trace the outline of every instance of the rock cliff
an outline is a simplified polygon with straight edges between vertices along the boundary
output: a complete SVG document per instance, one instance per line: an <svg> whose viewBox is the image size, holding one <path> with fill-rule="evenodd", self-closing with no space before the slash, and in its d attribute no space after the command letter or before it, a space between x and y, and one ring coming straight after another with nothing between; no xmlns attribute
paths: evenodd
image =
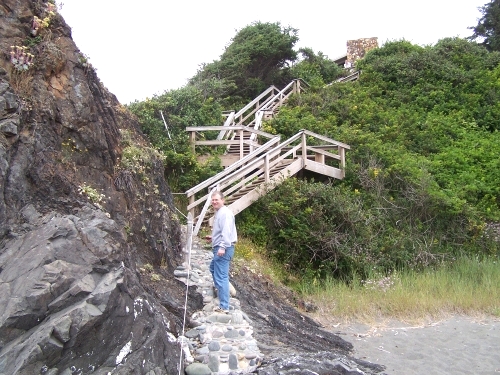
<svg viewBox="0 0 500 375"><path fill-rule="evenodd" d="M70 28L49 2L25 0L4 0L0 7L0 189L0 374L74 374L81 373L152 374L177 373L179 353L176 337L181 321L144 290L143 281L152 275L136 271L143 265L156 265L158 279L172 272L180 258L180 230L169 189L163 177L162 162L140 133L136 121L101 84L94 70L72 41ZM177 312L182 291L174 285L167 306Z"/></svg>

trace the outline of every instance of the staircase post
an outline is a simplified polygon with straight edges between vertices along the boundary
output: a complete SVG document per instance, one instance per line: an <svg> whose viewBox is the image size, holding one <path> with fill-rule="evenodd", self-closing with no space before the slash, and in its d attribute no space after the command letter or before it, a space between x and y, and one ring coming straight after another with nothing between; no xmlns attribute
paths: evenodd
<svg viewBox="0 0 500 375"><path fill-rule="evenodd" d="M340 169L341 167L342 178L346 177L345 176L345 148L339 146L338 151L340 158Z"/></svg>
<svg viewBox="0 0 500 375"><path fill-rule="evenodd" d="M194 194L189 197L189 205L190 205L194 204L195 200L195 196ZM194 219L195 209L194 207L190 209L189 212L193 217Z"/></svg>
<svg viewBox="0 0 500 375"><path fill-rule="evenodd" d="M193 154L195 154L195 148L196 138L196 134L194 131L190 132L189 137L189 138Z"/></svg>
<svg viewBox="0 0 500 375"><path fill-rule="evenodd" d="M244 142L243 135L243 130L239 130L240 144L240 158L241 160L244 156L244 147L243 140Z"/></svg>
<svg viewBox="0 0 500 375"><path fill-rule="evenodd" d="M193 223L194 219L193 214L190 212L188 213L187 222L186 246L184 250L185 256L184 262L187 267L189 265L189 261L192 245L193 227Z"/></svg>
<svg viewBox="0 0 500 375"><path fill-rule="evenodd" d="M307 158L306 140L306 135L304 131L302 134L302 167L304 168L306 164Z"/></svg>
<svg viewBox="0 0 500 375"><path fill-rule="evenodd" d="M266 154L265 157L264 173L265 177L265 183L268 184L270 180L269 162L269 154Z"/></svg>

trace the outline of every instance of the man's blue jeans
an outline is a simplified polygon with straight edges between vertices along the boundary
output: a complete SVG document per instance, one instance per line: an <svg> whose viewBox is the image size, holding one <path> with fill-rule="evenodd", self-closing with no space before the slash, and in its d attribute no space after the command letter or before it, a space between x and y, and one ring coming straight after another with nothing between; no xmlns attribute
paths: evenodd
<svg viewBox="0 0 500 375"><path fill-rule="evenodd" d="M214 284L218 292L218 296L220 303L220 307L225 310L229 310L229 300L230 296L229 285L229 270L230 262L234 255L234 246L231 246L225 249L225 254L222 256L218 256L217 253L219 246L213 247L213 258L210 265L210 271L213 277Z"/></svg>

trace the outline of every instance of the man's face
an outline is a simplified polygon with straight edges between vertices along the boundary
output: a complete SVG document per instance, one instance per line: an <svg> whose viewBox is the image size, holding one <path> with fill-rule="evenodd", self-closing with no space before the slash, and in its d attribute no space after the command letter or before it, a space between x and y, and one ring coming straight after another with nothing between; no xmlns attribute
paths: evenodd
<svg viewBox="0 0 500 375"><path fill-rule="evenodd" d="M217 194L216 194L212 196L211 200L212 206L216 211L222 207L224 203L224 200Z"/></svg>

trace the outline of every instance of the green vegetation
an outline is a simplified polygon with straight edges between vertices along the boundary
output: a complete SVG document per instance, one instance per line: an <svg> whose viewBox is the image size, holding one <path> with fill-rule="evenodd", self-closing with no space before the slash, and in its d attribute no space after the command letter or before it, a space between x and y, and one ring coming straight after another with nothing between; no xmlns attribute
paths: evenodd
<svg viewBox="0 0 500 375"><path fill-rule="evenodd" d="M480 8L482 15L475 27L470 27L474 32L472 36L468 39L475 40L482 39L482 44L491 51L500 51L500 0L493 0Z"/></svg>
<svg viewBox="0 0 500 375"><path fill-rule="evenodd" d="M239 232L267 250L266 254L272 261L284 266L284 272L312 285L325 280L341 280L348 288L375 275L421 275L462 258L475 259L482 264L496 264L500 248L488 224L500 220L500 54L472 41L456 38L443 39L433 46L421 47L404 40L388 42L380 48L371 51L356 65L362 72L358 82L323 86L342 74L330 59L307 48L300 49L301 61L293 50L298 37L295 29L275 24L256 23L239 31L220 59L204 66L187 86L130 106L154 145L165 153L166 175L175 192L185 191L220 170L216 155L205 165L199 165L189 147L185 126L222 125L221 111L246 102L269 84L279 85L292 78L301 77L311 82L309 93L294 96L276 118L264 125L264 130L287 138L303 128L348 144L346 178L342 181L316 181L309 176L302 180L291 178L237 216ZM160 111L164 113L170 134L166 132Z"/></svg>
<svg viewBox="0 0 500 375"><path fill-rule="evenodd" d="M302 127L349 144L346 179L340 182L319 183L290 180L242 213L239 222L240 231L266 245L270 254L290 267L312 277L334 277L348 280L354 276L364 278L374 269L384 274L405 267L419 269L465 254L478 254L482 257L498 256L499 246L484 230L487 222L500 220L500 137L497 111L499 99L498 80L500 54L462 39L445 39L430 47L419 47L405 41L389 42L381 48L371 51L357 66L363 70L360 80L350 84L334 85L293 99L277 118L266 125L266 130L291 136Z"/></svg>
<svg viewBox="0 0 500 375"><path fill-rule="evenodd" d="M490 259L485 261L468 258L461 258L453 263L421 272L405 271L387 277L374 273L369 279L363 280L357 279L348 284L330 278L320 283L302 283L299 288L318 309L319 316L326 312L337 320L373 322L386 318L394 318L406 321L417 321L430 317L436 318L456 314L500 316L500 274L498 270L498 262Z"/></svg>
<svg viewBox="0 0 500 375"><path fill-rule="evenodd" d="M93 203L98 207L103 210L103 208L101 204L105 198L106 198L104 194L100 193L94 188L91 186L84 183L84 184L78 187L78 190L80 195L84 195Z"/></svg>
<svg viewBox="0 0 500 375"><path fill-rule="evenodd" d="M180 89L168 91L163 94L144 101L131 103L128 108L138 116L143 131L155 147L163 153L166 177L173 192L184 192L198 183L211 176L221 169L220 163L216 157L209 159L205 164L201 164L196 161L196 156L192 153L185 127L199 125L218 125L222 123L222 106L212 98L204 98L201 91L190 85ZM163 113L168 127L168 132L160 114Z"/></svg>
<svg viewBox="0 0 500 375"><path fill-rule="evenodd" d="M278 23L265 23L257 22L238 31L231 43L225 50L220 59L203 66L196 76L191 79L190 83L204 92L210 87L213 96L213 88L217 87L219 96L243 98L243 102L250 100L268 87L273 84L278 86L289 81L288 67L289 63L295 60L297 56L293 48L298 39L298 30L290 27L283 27ZM234 102L235 98L230 101Z"/></svg>

